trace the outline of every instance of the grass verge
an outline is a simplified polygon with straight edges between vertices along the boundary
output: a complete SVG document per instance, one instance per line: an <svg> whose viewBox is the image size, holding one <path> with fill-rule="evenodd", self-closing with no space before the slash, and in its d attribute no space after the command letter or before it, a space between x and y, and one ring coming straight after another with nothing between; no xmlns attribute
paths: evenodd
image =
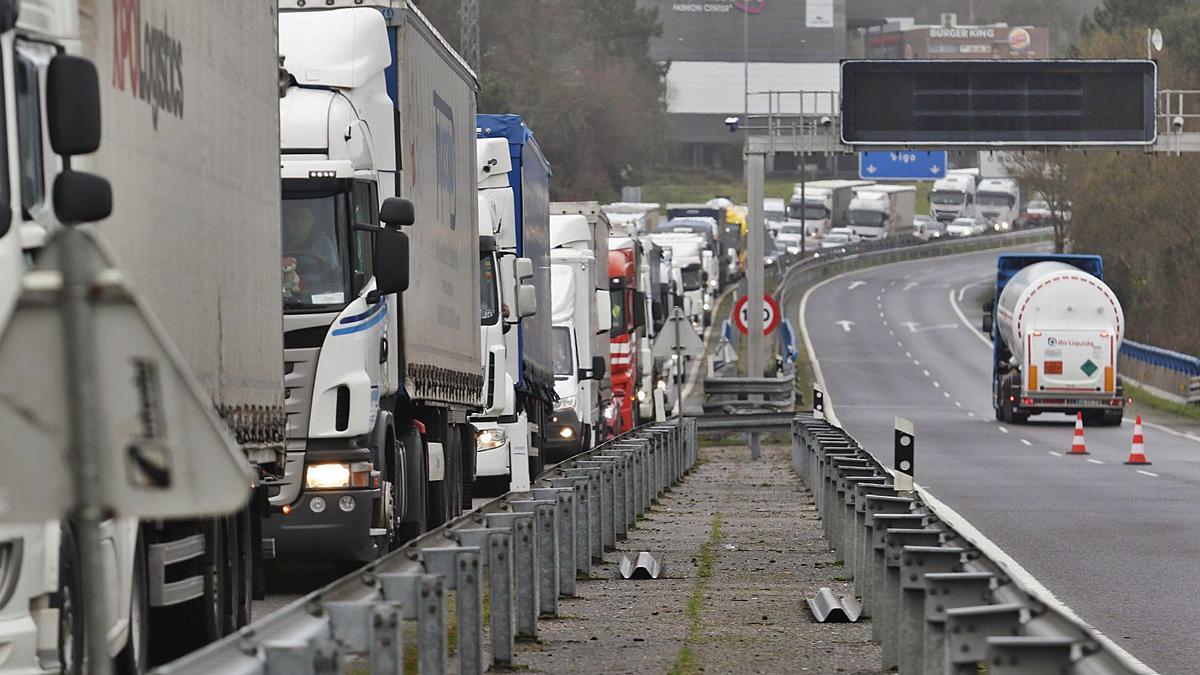
<svg viewBox="0 0 1200 675"><path fill-rule="evenodd" d="M716 560L715 547L722 537L723 514L719 512L714 515L707 540L701 545L698 553L699 565L699 577L687 602L685 613L688 620L687 633L684 644L681 648L674 663L668 672L672 675L691 675L702 671L697 664L695 652L692 648L700 639L700 628L705 594L708 588Z"/></svg>
<svg viewBox="0 0 1200 675"><path fill-rule="evenodd" d="M1139 387L1126 383L1125 388L1126 393L1140 406L1200 422L1200 406L1172 401L1158 397Z"/></svg>

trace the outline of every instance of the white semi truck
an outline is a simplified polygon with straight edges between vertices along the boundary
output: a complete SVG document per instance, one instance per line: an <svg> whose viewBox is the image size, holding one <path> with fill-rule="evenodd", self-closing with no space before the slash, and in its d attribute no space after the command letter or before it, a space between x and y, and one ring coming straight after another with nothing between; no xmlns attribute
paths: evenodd
<svg viewBox="0 0 1200 675"><path fill-rule="evenodd" d="M80 551L73 526L59 521L0 526L0 650L0 673L84 673L84 609L81 591L81 556L101 556L105 575L99 582L113 600L106 624L87 628L105 634L109 652L129 673L200 646L248 622L259 547L259 514L266 504L265 485L282 476L284 467L284 403L279 261L278 67L274 0L179 3L166 0L0 0L0 57L4 61L6 165L3 212L10 214L0 227L0 334L9 321L26 262L39 263L41 245L60 228L52 187L64 164L52 151L47 120L65 113L85 125L90 112L74 90L55 89L47 70L62 53L90 58L99 73L101 141L98 152L73 158L71 168L95 172L112 183L113 211L94 230L172 342L253 467L257 485L248 510L224 518L140 522L126 517L104 522L101 550Z"/></svg>
<svg viewBox="0 0 1200 675"><path fill-rule="evenodd" d="M950 171L941 179L935 181L930 196L931 213L937 221L948 222L961 217L976 217L977 168L975 175L962 170Z"/></svg>
<svg viewBox="0 0 1200 675"><path fill-rule="evenodd" d="M789 216L795 220L803 220L808 236L821 236L834 227L845 227L848 223L848 209L856 189L872 185L874 181L864 180L845 180L831 179L827 180L808 181L802 185L798 183L794 185L792 197L789 206Z"/></svg>
<svg viewBox="0 0 1200 675"><path fill-rule="evenodd" d="M611 399L611 385L607 381L610 354L609 333L611 326L610 295L608 291L608 240L610 228L608 221L595 202L557 202L551 204L550 235L551 239L552 343L555 385L559 398L549 422L546 436L549 461L558 461L594 446L606 437L605 406Z"/></svg>
<svg viewBox="0 0 1200 675"><path fill-rule="evenodd" d="M1014 178L983 178L978 185L976 199L978 218L996 231L1010 230L1020 214L1021 200L1019 184Z"/></svg>
<svg viewBox="0 0 1200 675"><path fill-rule="evenodd" d="M651 238L656 245L671 251L672 273L672 280L677 293L675 301L694 324L698 326L702 324L706 312L711 312L713 301L712 290L706 281L715 277L711 276L712 258L705 255L708 251L705 240L699 235L685 232L652 233Z"/></svg>
<svg viewBox="0 0 1200 675"><path fill-rule="evenodd" d="M916 190L913 186L899 185L872 185L856 189L849 206L848 223L854 234L864 239L874 240L911 232L915 211Z"/></svg>
<svg viewBox="0 0 1200 675"><path fill-rule="evenodd" d="M1086 424L1120 425L1125 403L1122 383L1117 371L1117 357L1125 331L1123 310L1114 292L1102 281L1102 260L1098 255L1008 254L997 257L996 300L984 306L983 330L993 336L993 403L998 421L1023 423L1032 415L1048 412L1082 413Z"/></svg>
<svg viewBox="0 0 1200 675"><path fill-rule="evenodd" d="M466 418L480 408L483 388L479 322L480 311L475 146L476 77L411 3L337 0L321 4L280 0L279 24L283 295L288 456L286 477L275 489L264 527L265 546L279 558L368 561L457 514L469 503L475 456L475 431ZM390 258L372 252L395 249Z"/></svg>

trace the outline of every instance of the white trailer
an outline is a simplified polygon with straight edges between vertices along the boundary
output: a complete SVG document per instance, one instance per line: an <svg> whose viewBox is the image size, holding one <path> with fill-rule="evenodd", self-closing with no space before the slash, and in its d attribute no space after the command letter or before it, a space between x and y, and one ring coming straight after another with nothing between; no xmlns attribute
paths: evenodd
<svg viewBox="0 0 1200 675"><path fill-rule="evenodd" d="M915 211L916 190L913 186L901 185L871 185L855 190L854 198L850 202L848 219L849 225L855 234L864 239L880 239L905 233L911 232Z"/></svg>
<svg viewBox="0 0 1200 675"><path fill-rule="evenodd" d="M795 183L789 210L790 217L797 220L802 219L806 222L807 232L811 235L820 236L835 227L844 227L848 225L848 212L855 190L876 184L868 180L850 180L831 179L825 180L808 181L803 184ZM807 207L802 210L800 206L802 191Z"/></svg>
<svg viewBox="0 0 1200 675"><path fill-rule="evenodd" d="M41 120L47 113L47 68L58 53L80 54L96 64L101 90L101 144L98 152L73 159L72 167L98 173L112 183L113 212L94 228L167 333L262 479L282 476L284 423L279 259L278 70L274 0L203 2L62 0L0 1L0 17L19 16L16 26L1 26L5 77L14 79L3 104L7 137L20 140L8 148L18 190L7 194L13 227L0 229L0 333L9 318L25 259L37 261L41 244L59 228L49 188L64 165L53 153ZM84 617L81 612L80 555L100 556L107 576L99 581L114 600L108 624L94 627L108 638L108 650L126 669L141 672L150 657L167 658L202 645L244 624L249 617L255 561L260 554L256 509L267 497L262 492L249 511L227 518L143 523L125 517L104 523L101 551L78 551L72 526L57 522L0 527L0 554L21 550L7 602L0 602L0 673L83 672Z"/></svg>

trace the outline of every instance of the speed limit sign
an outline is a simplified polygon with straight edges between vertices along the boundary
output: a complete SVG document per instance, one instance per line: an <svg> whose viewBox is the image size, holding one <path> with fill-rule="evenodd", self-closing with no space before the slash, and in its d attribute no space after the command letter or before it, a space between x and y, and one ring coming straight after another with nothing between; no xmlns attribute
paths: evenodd
<svg viewBox="0 0 1200 675"><path fill-rule="evenodd" d="M769 335L777 326L780 320L780 309L774 298L768 294L764 294L762 309L762 329L764 335ZM749 309L748 296L744 296L734 305L733 319L736 326L742 334L748 335L749 315Z"/></svg>

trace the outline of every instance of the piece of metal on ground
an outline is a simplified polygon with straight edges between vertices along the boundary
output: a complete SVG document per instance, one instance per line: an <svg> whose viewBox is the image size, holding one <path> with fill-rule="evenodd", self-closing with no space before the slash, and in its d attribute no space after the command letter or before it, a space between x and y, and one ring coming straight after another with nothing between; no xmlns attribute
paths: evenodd
<svg viewBox="0 0 1200 675"><path fill-rule="evenodd" d="M660 559L649 552L642 551L633 556L623 555L620 565L620 574L625 579L658 579L664 570L664 564Z"/></svg>
<svg viewBox="0 0 1200 675"><path fill-rule="evenodd" d="M834 623L857 622L863 612L861 606L852 594L846 595L839 599L829 587L821 587L815 596L806 599L808 605L817 621L823 623Z"/></svg>

